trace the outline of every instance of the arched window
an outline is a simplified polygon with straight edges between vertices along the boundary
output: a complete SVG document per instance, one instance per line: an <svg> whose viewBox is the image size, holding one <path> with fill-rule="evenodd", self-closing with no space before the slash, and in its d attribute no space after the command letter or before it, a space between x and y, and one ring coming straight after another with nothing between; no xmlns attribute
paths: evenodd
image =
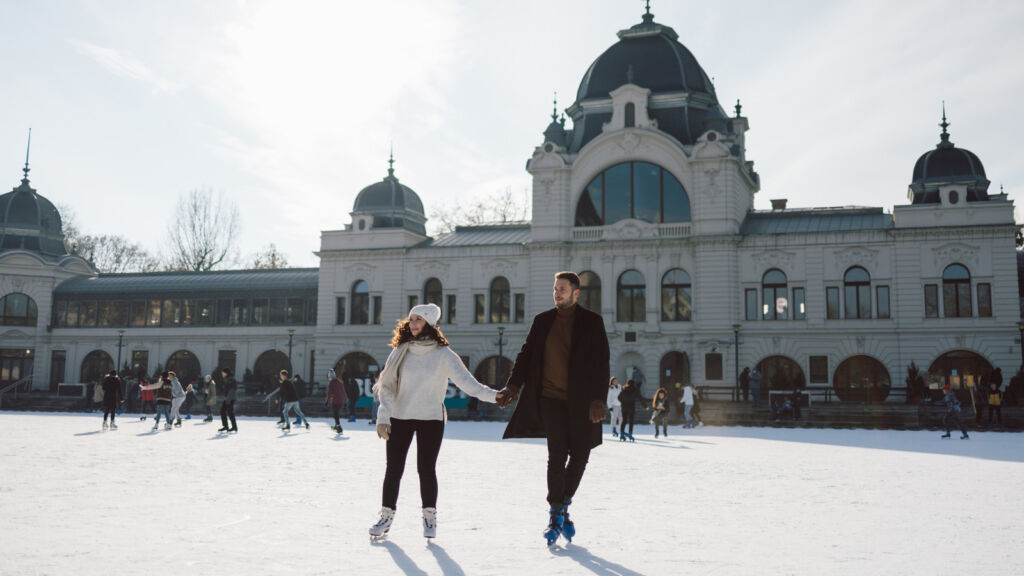
<svg viewBox="0 0 1024 576"><path fill-rule="evenodd" d="M355 381L359 387L361 396L360 405L370 405L372 394L372 385L382 366L368 354L361 352L350 352L344 356L335 364L334 369L338 377L344 382L350 379Z"/></svg>
<svg viewBox="0 0 1024 576"><path fill-rule="evenodd" d="M625 105L624 127L635 127L635 104L631 102Z"/></svg>
<svg viewBox="0 0 1024 576"><path fill-rule="evenodd" d="M864 268L856 266L851 268L844 274L845 306L845 318L851 319L866 318L871 318L872 310L870 280L870 275Z"/></svg>
<svg viewBox="0 0 1024 576"><path fill-rule="evenodd" d="M362 279L354 283L351 293L351 324L369 324L370 313L369 308L369 286L367 282Z"/></svg>
<svg viewBox="0 0 1024 576"><path fill-rule="evenodd" d="M782 320L787 319L789 306L787 292L787 278L784 272L777 269L772 269L764 274L762 282L762 292L763 320Z"/></svg>
<svg viewBox="0 0 1024 576"><path fill-rule="evenodd" d="M883 401L889 394L891 386L890 376L884 365L874 358L862 354L845 359L836 369L833 380L833 385L837 396L843 401Z"/></svg>
<svg viewBox="0 0 1024 576"><path fill-rule="evenodd" d="M774 390L778 389L791 390L795 385L805 386L807 381L800 365L790 358L783 356L768 356L760 361L755 367L762 373L762 397L767 398L766 390Z"/></svg>
<svg viewBox="0 0 1024 576"><path fill-rule="evenodd" d="M94 350L87 355L83 360L81 367L80 378L80 382L102 382L105 375L114 369L114 361L108 353L102 350Z"/></svg>
<svg viewBox="0 0 1024 576"><path fill-rule="evenodd" d="M575 219L575 226L600 226L631 218L653 223L668 222L687 222L691 220L689 198L681 184L671 173L657 165L645 162L625 162L608 168L589 183L578 201Z"/></svg>
<svg viewBox="0 0 1024 576"><path fill-rule="evenodd" d="M436 278L430 278L424 283L423 292L423 303L432 303L442 308L443 308L442 283Z"/></svg>
<svg viewBox="0 0 1024 576"><path fill-rule="evenodd" d="M577 303L582 307L601 314L601 284L600 277L595 273L591 271L584 271L579 275L580 279L580 295Z"/></svg>
<svg viewBox="0 0 1024 576"><path fill-rule="evenodd" d="M191 352L187 350L179 350L172 354L168 359L165 366L165 370L174 372L184 387L189 383L199 380L201 376L201 369L200 364L196 356Z"/></svg>
<svg viewBox="0 0 1024 576"><path fill-rule="evenodd" d="M508 280L502 276L498 276L492 280L490 287L490 323L497 323L509 322L510 308L510 285Z"/></svg>
<svg viewBox="0 0 1024 576"><path fill-rule="evenodd" d="M35 326L37 322L37 306L34 300L26 294L18 293L9 293L0 300L0 325Z"/></svg>
<svg viewBox="0 0 1024 576"><path fill-rule="evenodd" d="M692 304L691 289L691 280L689 275L686 271L676 268L668 271L662 278L661 295L662 321L691 321Z"/></svg>
<svg viewBox="0 0 1024 576"><path fill-rule="evenodd" d="M943 289L944 317L972 317L972 307L970 274L967 268L959 264L951 264L943 271Z"/></svg>
<svg viewBox="0 0 1024 576"><path fill-rule="evenodd" d="M279 350L267 350L260 354L255 363L253 369L253 377L263 385L263 392L266 393L275 389L279 380L279 374L282 369L292 371L291 363L289 362L287 354Z"/></svg>
<svg viewBox="0 0 1024 576"><path fill-rule="evenodd" d="M513 364L511 360L502 356L499 363L499 357L495 355L486 358L480 362L474 373L475 378L480 382L491 387L498 389L502 388L510 375L512 370Z"/></svg>
<svg viewBox="0 0 1024 576"><path fill-rule="evenodd" d="M635 270L628 270L619 277L617 289L617 322L645 322L645 281L643 275Z"/></svg>

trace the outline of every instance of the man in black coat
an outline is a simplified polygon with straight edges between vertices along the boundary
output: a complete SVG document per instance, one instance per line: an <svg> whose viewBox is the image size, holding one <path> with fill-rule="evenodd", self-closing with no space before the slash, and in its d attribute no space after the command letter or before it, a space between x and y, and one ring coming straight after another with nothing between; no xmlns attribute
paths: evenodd
<svg viewBox="0 0 1024 576"><path fill-rule="evenodd" d="M224 383L224 399L221 406L221 412L222 428L217 431L221 432L237 432L237 428L234 407L237 397L237 381L233 378L232 371L228 368L223 368L221 373ZM230 429L227 423L230 418Z"/></svg>
<svg viewBox="0 0 1024 576"><path fill-rule="evenodd" d="M609 348L603 320L600 315L577 305L580 289L579 276L572 272L559 272L555 277L553 292L555 307L536 316L526 340L518 354L511 374L499 396L499 405L507 406L523 391L503 438L546 438L548 450L547 482L551 519L545 536L551 544L561 534L571 540L576 531L568 516L567 508L580 483L592 448L600 445L609 377Z"/></svg>

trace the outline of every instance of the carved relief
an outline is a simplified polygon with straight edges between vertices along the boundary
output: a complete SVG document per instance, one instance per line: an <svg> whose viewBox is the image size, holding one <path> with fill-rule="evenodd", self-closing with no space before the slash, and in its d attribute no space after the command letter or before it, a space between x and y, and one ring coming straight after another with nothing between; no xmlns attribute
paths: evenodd
<svg viewBox="0 0 1024 576"><path fill-rule="evenodd" d="M978 257L978 247L971 246L959 243L951 243L933 249L934 257L934 264L936 269L940 269L953 262L960 262L975 266L979 264Z"/></svg>
<svg viewBox="0 0 1024 576"><path fill-rule="evenodd" d="M858 246L854 246L849 248L841 250L837 250L834 254L834 259L840 270L845 270L851 266L858 265L865 267L869 272L873 272L877 265L877 259L878 251Z"/></svg>
<svg viewBox="0 0 1024 576"><path fill-rule="evenodd" d="M346 276L352 279L360 278L361 279L369 280L375 269L374 267L363 263L356 263L344 267L344 269Z"/></svg>
<svg viewBox="0 0 1024 576"><path fill-rule="evenodd" d="M507 278L514 275L516 267L515 263L507 260L496 260L484 263L481 267L487 277L504 276Z"/></svg>
<svg viewBox="0 0 1024 576"><path fill-rule="evenodd" d="M618 144L622 149L628 152L634 151L640 143L641 139L638 135L633 132L626 132L618 143Z"/></svg>
<svg viewBox="0 0 1024 576"><path fill-rule="evenodd" d="M795 253L775 249L753 254L753 259L760 269L779 268L783 270L790 268L795 257Z"/></svg>

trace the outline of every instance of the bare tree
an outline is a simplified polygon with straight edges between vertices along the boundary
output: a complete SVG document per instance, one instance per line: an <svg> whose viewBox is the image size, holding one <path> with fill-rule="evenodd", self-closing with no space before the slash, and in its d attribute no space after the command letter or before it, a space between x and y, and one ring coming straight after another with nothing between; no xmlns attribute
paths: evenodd
<svg viewBox="0 0 1024 576"><path fill-rule="evenodd" d="M134 243L120 235L94 235L82 233L78 225L76 212L67 205L61 205L58 209L62 217L62 227L65 237L65 244L69 252L76 254L90 262L99 272L106 273L149 272L157 271L162 267L159 260L146 251L140 244Z"/></svg>
<svg viewBox="0 0 1024 576"><path fill-rule="evenodd" d="M507 187L502 191L497 191L489 196L468 204L458 203L443 205L433 210L430 216L431 227L434 234L441 234L453 231L458 226L518 222L528 220L530 205L526 189L520 196L512 193L511 187Z"/></svg>
<svg viewBox="0 0 1024 576"><path fill-rule="evenodd" d="M239 212L235 203L209 190L194 190L185 197L179 198L174 217L167 227L170 242L168 267L175 270L207 271L222 265L232 264L236 258L236 239L239 228Z"/></svg>
<svg viewBox="0 0 1024 576"><path fill-rule="evenodd" d="M273 242L255 254L251 266L254 269L271 269L288 268L288 263L286 255L279 251Z"/></svg>

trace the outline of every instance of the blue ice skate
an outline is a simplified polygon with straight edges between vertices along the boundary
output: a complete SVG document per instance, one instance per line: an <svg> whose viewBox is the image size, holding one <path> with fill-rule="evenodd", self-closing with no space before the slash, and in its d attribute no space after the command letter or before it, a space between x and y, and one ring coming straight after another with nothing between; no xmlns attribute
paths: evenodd
<svg viewBox="0 0 1024 576"><path fill-rule="evenodd" d="M557 540L559 536L562 532L564 516L564 507L553 508L550 509L550 518L548 526L544 532L544 536L549 546L553 545Z"/></svg>
<svg viewBox="0 0 1024 576"><path fill-rule="evenodd" d="M571 542L576 533L574 524L570 518L568 507L572 502L571 498L566 498L562 509L564 514L562 528L562 534L566 539L567 541Z"/></svg>

